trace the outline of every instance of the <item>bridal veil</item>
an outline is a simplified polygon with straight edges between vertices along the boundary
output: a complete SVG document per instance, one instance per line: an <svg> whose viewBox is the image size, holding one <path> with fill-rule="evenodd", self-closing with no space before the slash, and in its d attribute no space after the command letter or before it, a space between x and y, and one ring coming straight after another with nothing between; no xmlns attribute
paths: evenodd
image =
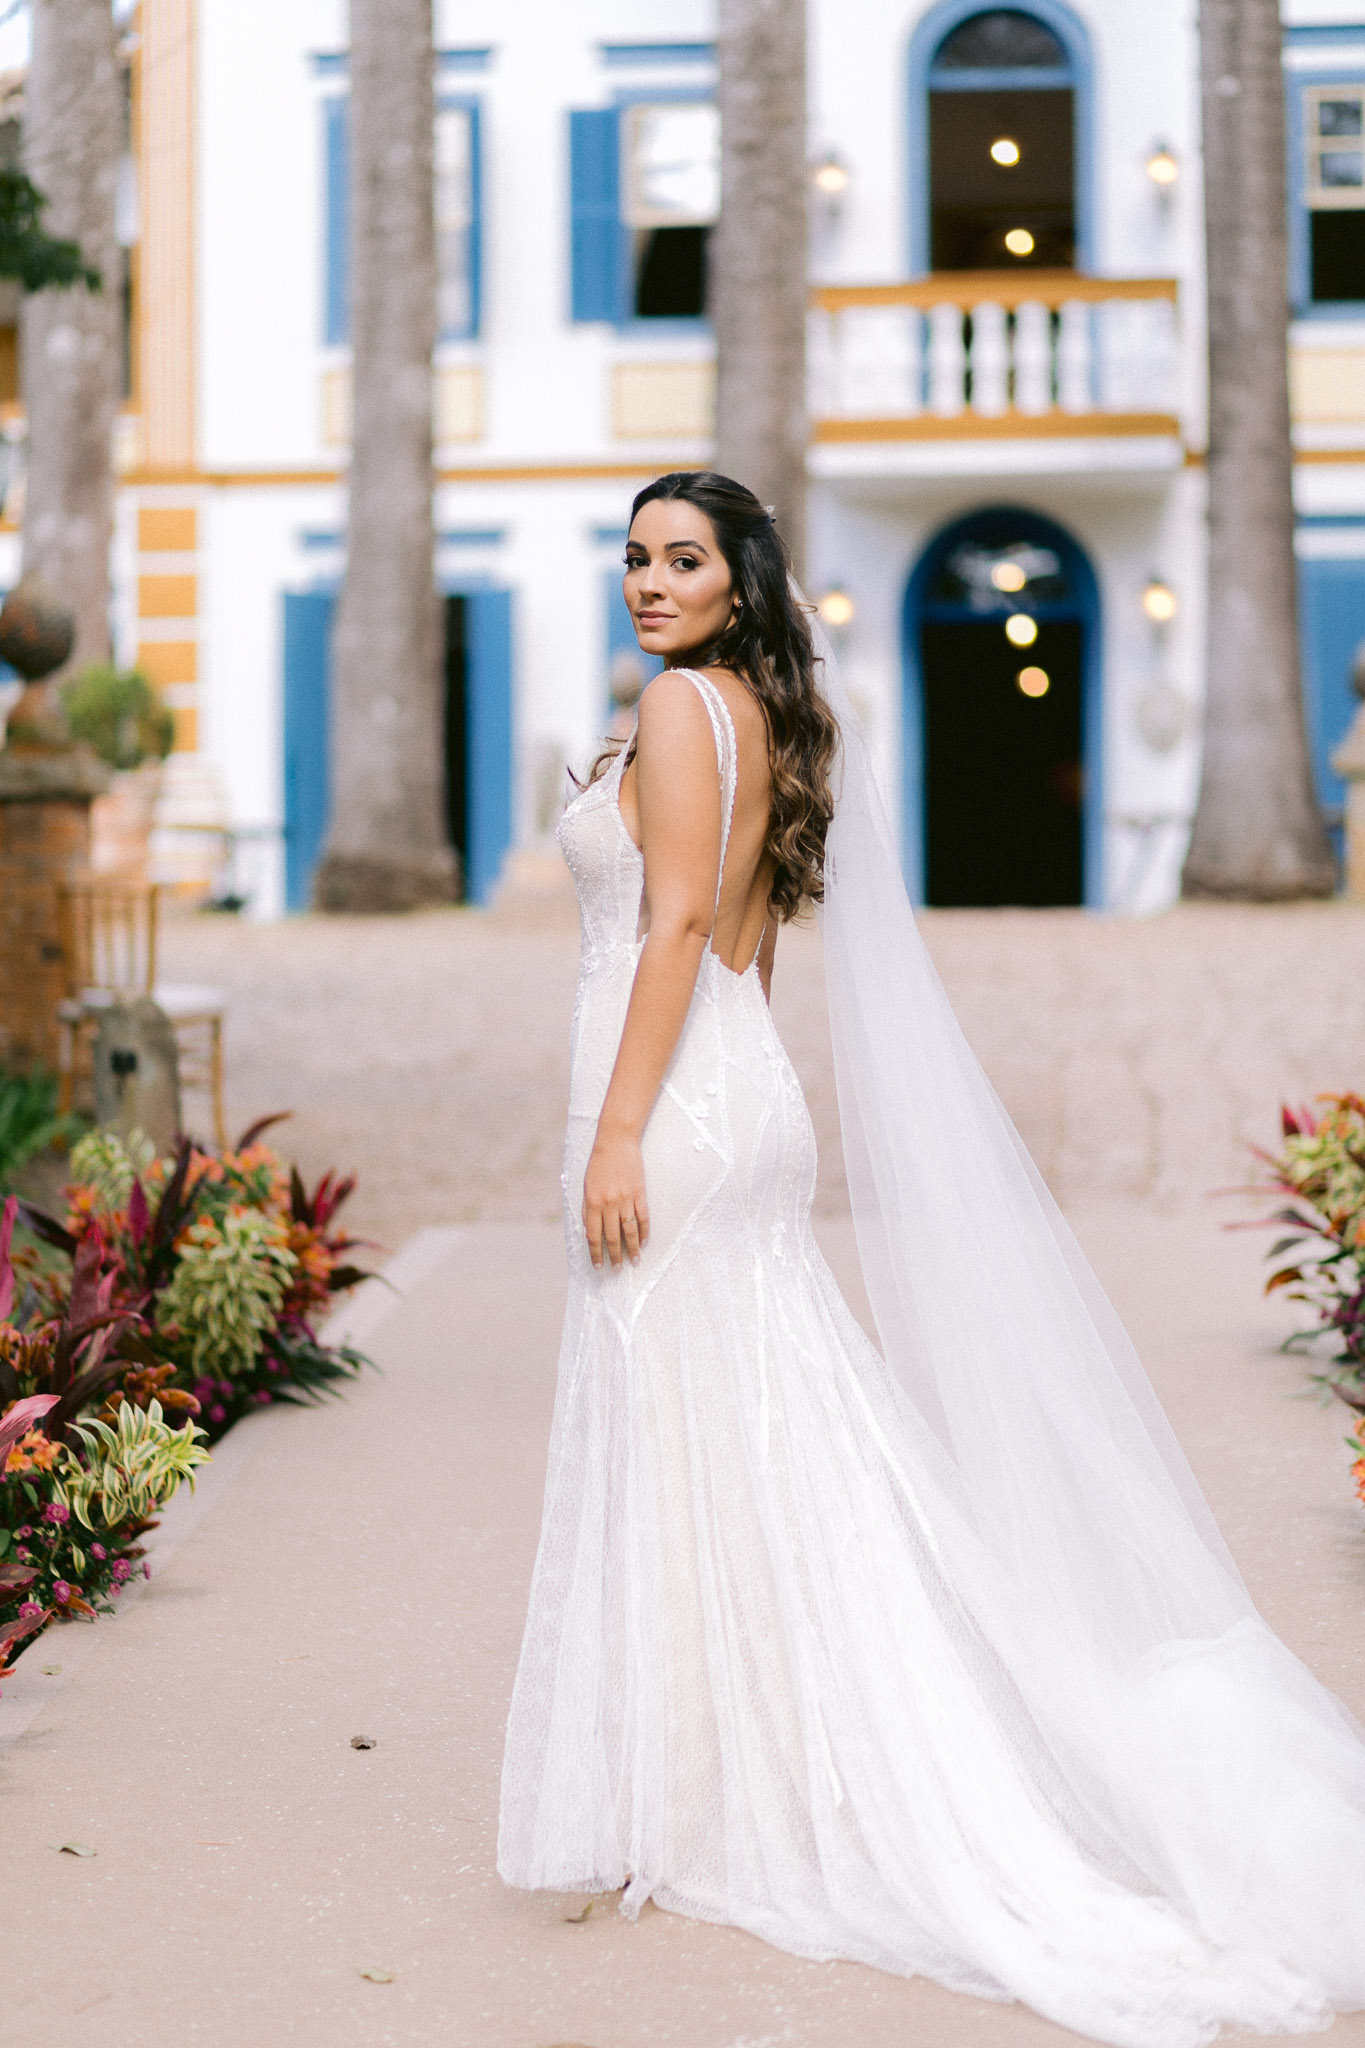
<svg viewBox="0 0 1365 2048"><path fill-rule="evenodd" d="M841 725L842 745L821 922L844 1154L863 1275L884 1357L943 1453L938 1480L954 1496L1000 1599L1001 1686L1011 1689L1041 1735L1078 1837L1114 1878L1182 1904L1211 1937L1298 1967L1341 2009L1365 2005L1365 1748L1358 1725L1277 1639L1254 1608L1132 1346L962 1035L915 924L865 740L829 646L816 628L826 695Z"/></svg>

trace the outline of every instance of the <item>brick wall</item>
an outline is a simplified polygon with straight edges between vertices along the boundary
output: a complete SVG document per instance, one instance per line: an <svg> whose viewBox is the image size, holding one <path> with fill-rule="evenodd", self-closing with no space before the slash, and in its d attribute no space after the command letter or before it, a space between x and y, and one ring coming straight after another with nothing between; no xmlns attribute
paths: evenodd
<svg viewBox="0 0 1365 2048"><path fill-rule="evenodd" d="M80 795L17 799L0 792L0 1069L26 1070L39 1065L55 1071L58 1049L56 1007L65 992L58 912L58 881L85 866L89 856L89 799Z"/></svg>

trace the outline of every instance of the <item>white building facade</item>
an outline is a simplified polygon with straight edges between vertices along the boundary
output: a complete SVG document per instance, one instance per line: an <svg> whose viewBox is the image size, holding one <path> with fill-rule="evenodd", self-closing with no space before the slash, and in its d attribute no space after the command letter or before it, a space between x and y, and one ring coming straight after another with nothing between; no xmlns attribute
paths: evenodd
<svg viewBox="0 0 1365 2048"><path fill-rule="evenodd" d="M957 0L811 0L811 589L821 597L876 743L913 893L932 904L1077 903L1137 912L1174 895L1197 787L1202 661L1204 430L1197 58L1193 0L1036 0L1003 10ZM705 241L717 200L714 18L705 0L531 0L520 8L439 0L436 209L441 271L435 410L436 582L446 597L449 814L474 900L487 901L511 853L549 844L568 761L580 767L606 726L630 633L617 588L630 497L653 474L710 460L714 349L704 312ZM133 259L134 374L123 426L116 573L118 655L151 673L177 711L180 744L216 764L239 841L238 873L259 915L304 905L327 818L328 633L344 563L349 369L346 278L347 56L340 0L143 0L130 19L139 208ZM1322 0L1292 0L1285 31L1295 318L1292 340L1307 707L1323 802L1340 804L1327 757L1351 718L1350 660L1365 631L1365 32Z"/></svg>

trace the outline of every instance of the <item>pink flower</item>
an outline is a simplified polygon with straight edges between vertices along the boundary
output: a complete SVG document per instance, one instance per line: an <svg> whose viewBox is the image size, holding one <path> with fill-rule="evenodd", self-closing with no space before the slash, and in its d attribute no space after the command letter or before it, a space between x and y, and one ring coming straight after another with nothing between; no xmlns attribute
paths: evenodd
<svg viewBox="0 0 1365 2048"><path fill-rule="evenodd" d="M71 1596L71 1586L63 1580L56 1580L53 1585L53 1596L59 1604L66 1604Z"/></svg>
<svg viewBox="0 0 1365 2048"><path fill-rule="evenodd" d="M95 1541L91 1546L91 1551L93 1556L100 1560L104 1560L107 1556L107 1552L106 1547Z"/></svg>
<svg viewBox="0 0 1365 2048"><path fill-rule="evenodd" d="M14 1532L17 1539L22 1540L27 1538L32 1535L33 1531L31 1525L26 1524L21 1526Z"/></svg>
<svg viewBox="0 0 1365 2048"><path fill-rule="evenodd" d="M43 1611L41 1605L35 1601L29 1600L21 1604L18 1611L20 1618L27 1619L40 1615Z"/></svg>
<svg viewBox="0 0 1365 2048"><path fill-rule="evenodd" d="M219 1403L215 1403L208 1411L210 1420L214 1422L222 1422L226 1417L226 1408Z"/></svg>
<svg viewBox="0 0 1365 2048"><path fill-rule="evenodd" d="M116 1589L121 1587L131 1574L132 1566L126 1558L118 1558L111 1569Z"/></svg>
<svg viewBox="0 0 1365 2048"><path fill-rule="evenodd" d="M64 1526L70 1520L70 1510L61 1502L50 1502L43 1508L43 1519L51 1523Z"/></svg>
<svg viewBox="0 0 1365 2048"><path fill-rule="evenodd" d="M25 1547L20 1545L16 1547L15 1556L18 1561L25 1564L32 1562L31 1552Z"/></svg>
<svg viewBox="0 0 1365 2048"><path fill-rule="evenodd" d="M144 1560L142 1569L144 1578L149 1580L151 1575L150 1568L150 1561Z"/></svg>
<svg viewBox="0 0 1365 2048"><path fill-rule="evenodd" d="M256 1405L271 1405L273 1397L269 1389L261 1388L251 1397Z"/></svg>

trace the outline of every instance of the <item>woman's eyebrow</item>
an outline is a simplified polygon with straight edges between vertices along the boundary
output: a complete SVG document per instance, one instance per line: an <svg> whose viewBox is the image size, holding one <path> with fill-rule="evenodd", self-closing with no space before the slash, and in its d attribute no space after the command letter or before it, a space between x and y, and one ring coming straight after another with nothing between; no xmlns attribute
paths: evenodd
<svg viewBox="0 0 1365 2048"><path fill-rule="evenodd" d="M666 543L666 548L670 551L681 548L694 552L707 552L704 544L694 540L686 540L680 539Z"/></svg>

